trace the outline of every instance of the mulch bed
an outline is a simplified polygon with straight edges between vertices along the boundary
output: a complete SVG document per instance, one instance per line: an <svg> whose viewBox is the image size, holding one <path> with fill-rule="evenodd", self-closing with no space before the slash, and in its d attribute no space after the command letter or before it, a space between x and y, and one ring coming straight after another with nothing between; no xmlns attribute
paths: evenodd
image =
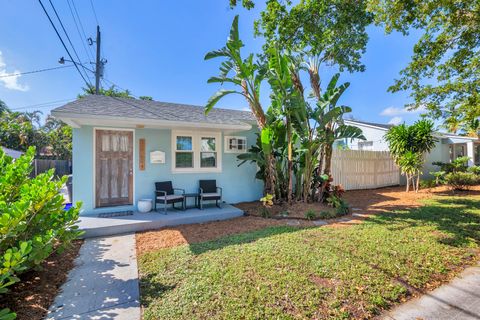
<svg viewBox="0 0 480 320"><path fill-rule="evenodd" d="M247 216L237 218L229 220L190 225L184 225L136 234L137 255L141 255L146 252L187 244L214 240L222 237L261 229L271 226L288 225L288 220L266 219L259 216L261 205L258 201L239 204L234 205L247 212ZM352 190L345 193L344 198L352 209L352 214L360 214L364 217L348 215L335 219L331 219L326 227L338 228L360 223L367 217L374 214L388 211L415 208L422 205L421 201L436 195L443 195L452 196L452 192L445 187L421 190L417 193L413 192L406 193L403 187L389 187L371 190ZM288 219L304 218L304 212L311 209L317 212L333 208L317 203L302 203L298 202L289 208L278 206L272 208L274 215L278 215L287 209L289 212ZM480 185L469 191L458 192L458 196L480 194ZM314 226L313 221L299 220L297 227L308 227Z"/></svg>
<svg viewBox="0 0 480 320"><path fill-rule="evenodd" d="M60 254L54 254L41 264L42 269L38 271L31 271L21 275L21 281L13 286L9 287L9 292L1 297L0 308L8 308L17 313L17 320L39 320L44 319L47 314L48 309L53 302L61 287L66 280L68 273L74 266L74 261L83 242L81 239L73 242L72 247Z"/></svg>
<svg viewBox="0 0 480 320"><path fill-rule="evenodd" d="M286 203L276 204L269 208L265 208L260 201L255 201L251 202L244 202L235 204L235 206L241 209L248 215L262 217L263 210L267 210L272 218L282 219L283 218L287 218L306 219L305 214L307 211L311 210L318 214L323 211L331 212L335 212L335 209L322 203L314 202L316 203L294 202L290 205Z"/></svg>

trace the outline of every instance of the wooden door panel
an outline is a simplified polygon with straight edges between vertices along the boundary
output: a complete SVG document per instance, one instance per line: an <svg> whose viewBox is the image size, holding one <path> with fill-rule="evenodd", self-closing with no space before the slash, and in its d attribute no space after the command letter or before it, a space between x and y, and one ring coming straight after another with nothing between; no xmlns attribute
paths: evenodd
<svg viewBox="0 0 480 320"><path fill-rule="evenodd" d="M133 132L129 131L101 130L96 130L96 144L95 148L96 152L96 207L133 204Z"/></svg>

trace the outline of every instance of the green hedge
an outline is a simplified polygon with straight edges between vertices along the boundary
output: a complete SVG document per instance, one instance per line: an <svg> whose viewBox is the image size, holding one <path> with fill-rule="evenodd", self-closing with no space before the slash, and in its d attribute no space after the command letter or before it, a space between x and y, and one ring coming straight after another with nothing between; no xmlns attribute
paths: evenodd
<svg viewBox="0 0 480 320"><path fill-rule="evenodd" d="M66 212L64 209L64 199L60 191L67 178L54 179L54 169L30 179L31 165L35 152L34 148L30 148L23 156L16 160L6 155L0 147L0 295L6 293L11 285L19 281L19 275L37 266L53 253L62 251L75 239L79 237L81 233L75 224L79 216L80 202ZM15 314L4 309L0 311L0 319L15 319Z"/></svg>

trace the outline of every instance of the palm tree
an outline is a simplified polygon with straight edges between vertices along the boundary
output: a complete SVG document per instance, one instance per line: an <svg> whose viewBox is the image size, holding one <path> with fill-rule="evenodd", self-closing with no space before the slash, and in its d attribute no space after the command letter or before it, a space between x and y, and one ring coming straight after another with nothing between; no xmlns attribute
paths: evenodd
<svg viewBox="0 0 480 320"><path fill-rule="evenodd" d="M242 59L241 54L241 48L244 46L239 37L238 26L238 14L233 21L229 37L225 46L218 50L212 51L206 54L204 59L222 58L226 59L220 64L220 76L209 78L208 83L229 83L240 88L237 90L231 90L221 89L211 96L205 107L205 112L207 115L220 99L229 94L240 94L246 99L261 131L261 135L262 149L266 158L266 169L265 192L275 195L275 159L272 154L272 150L271 146L273 137L273 131L268 126L267 119L260 102L260 90L261 84L264 79L264 71L255 61L252 53L246 59Z"/></svg>

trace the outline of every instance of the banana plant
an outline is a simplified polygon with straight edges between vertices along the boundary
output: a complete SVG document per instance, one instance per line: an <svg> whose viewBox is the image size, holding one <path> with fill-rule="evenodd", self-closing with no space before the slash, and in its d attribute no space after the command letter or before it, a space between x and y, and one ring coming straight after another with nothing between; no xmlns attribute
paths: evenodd
<svg viewBox="0 0 480 320"><path fill-rule="evenodd" d="M220 58L224 59L220 65L220 72L218 76L211 77L207 83L231 84L236 89L221 89L211 96L205 107L205 114L208 114L215 105L224 97L230 94L238 94L243 96L246 100L256 120L261 132L262 149L266 158L266 170L265 193L275 194L275 159L272 153L271 147L273 135L271 129L268 125L265 113L260 102L260 88L265 75L264 69L255 61L253 54L249 54L247 58L243 59L241 53L241 49L244 45L239 36L238 25L238 14L233 20L228 39L224 47L210 52L205 55L205 60Z"/></svg>

